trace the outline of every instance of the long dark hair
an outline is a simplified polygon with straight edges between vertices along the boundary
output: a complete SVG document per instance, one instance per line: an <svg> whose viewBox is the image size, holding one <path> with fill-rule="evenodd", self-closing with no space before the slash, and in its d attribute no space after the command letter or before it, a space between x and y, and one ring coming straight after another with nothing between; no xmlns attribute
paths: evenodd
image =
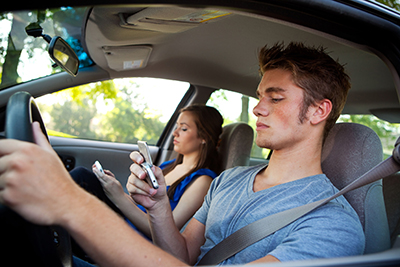
<svg viewBox="0 0 400 267"><path fill-rule="evenodd" d="M180 113L189 112L193 115L197 130L198 137L206 141L201 147L197 164L190 170L171 185L167 193L169 198L172 199L174 195L177 186L185 177L198 170L203 168L207 168L217 173L219 166L219 157L217 149L219 138L222 132L222 128L223 118L217 109L209 106L198 104L193 104L180 110ZM183 155L179 153L174 163L169 165L163 171L164 176L175 168L175 167L183 162Z"/></svg>

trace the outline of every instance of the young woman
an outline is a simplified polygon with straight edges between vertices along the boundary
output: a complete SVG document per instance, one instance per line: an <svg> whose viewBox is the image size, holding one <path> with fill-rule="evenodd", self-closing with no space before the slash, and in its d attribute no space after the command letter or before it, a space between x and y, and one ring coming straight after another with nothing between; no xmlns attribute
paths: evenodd
<svg viewBox="0 0 400 267"><path fill-rule="evenodd" d="M219 165L217 148L222 128L223 119L220 113L214 108L203 105L192 105L182 109L179 116L176 127L173 134L174 138L174 149L178 154L177 158L159 165L163 172L166 180L169 199L175 222L178 228L182 228L185 224L194 214L201 205L211 182L217 175ZM147 216L144 208L135 204L128 194L124 192L122 186L110 171L104 170L105 174L100 173L94 164L93 170L107 198L101 197L102 192L97 189L95 191L92 185L87 190L93 192L116 211L124 216L137 229L146 236L151 238L150 228L148 222ZM88 175L83 175L82 170L78 169L77 171L72 171L71 174L77 182L83 186L87 185Z"/></svg>

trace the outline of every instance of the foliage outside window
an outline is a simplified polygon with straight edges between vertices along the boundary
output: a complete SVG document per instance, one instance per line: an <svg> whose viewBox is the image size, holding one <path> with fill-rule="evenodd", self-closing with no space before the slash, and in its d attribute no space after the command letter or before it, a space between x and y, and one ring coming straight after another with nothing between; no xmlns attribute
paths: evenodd
<svg viewBox="0 0 400 267"><path fill-rule="evenodd" d="M224 119L223 127L224 126L231 123L238 122L243 122L249 124L253 128L254 132L254 136L252 148L251 153L251 157L258 158L265 158L268 156L269 150L258 147L255 142L256 134L255 127L257 118L253 113L253 108L259 101L255 98L251 97L237 93L222 89L220 89L212 94L207 104L216 108L219 110Z"/></svg>
<svg viewBox="0 0 400 267"><path fill-rule="evenodd" d="M158 79L137 78L133 79L118 79L92 83L68 89L38 98L36 101L42 114L49 135L56 136L97 140L126 143L135 143L139 140L145 140L150 144L156 144L166 124L172 115L181 99L189 87L188 83Z"/></svg>
<svg viewBox="0 0 400 267"><path fill-rule="evenodd" d="M39 23L43 29L43 33L52 37L59 36L66 40L75 51L79 58L80 62L80 68L92 65L93 63L83 49L80 40L82 23L85 14L86 8L74 8L68 7L43 10L31 10L0 13L0 89L56 73L61 72L61 68L52 66L54 62L52 62L47 52L48 44L43 38L36 38L27 35L24 28L33 22Z"/></svg>
<svg viewBox="0 0 400 267"><path fill-rule="evenodd" d="M400 10L400 2L397 0L376 0L376 2L378 2L388 6L396 10Z"/></svg>

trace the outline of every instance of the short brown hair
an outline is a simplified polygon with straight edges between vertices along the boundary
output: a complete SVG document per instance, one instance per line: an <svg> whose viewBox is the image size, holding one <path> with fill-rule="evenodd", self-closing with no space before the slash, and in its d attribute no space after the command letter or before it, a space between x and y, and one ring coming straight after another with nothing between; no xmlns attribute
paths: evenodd
<svg viewBox="0 0 400 267"><path fill-rule="evenodd" d="M324 99L329 99L332 103L332 109L326 121L323 141L336 122L340 115L344 107L348 92L351 86L349 77L345 72L343 65L331 58L323 47L308 47L301 43L291 42L285 47L283 43L278 43L269 48L265 46L260 50L259 59L260 72L262 76L267 70L276 69L283 69L291 72L293 81L296 85L304 90L304 99L299 118L301 123L304 120L309 107Z"/></svg>

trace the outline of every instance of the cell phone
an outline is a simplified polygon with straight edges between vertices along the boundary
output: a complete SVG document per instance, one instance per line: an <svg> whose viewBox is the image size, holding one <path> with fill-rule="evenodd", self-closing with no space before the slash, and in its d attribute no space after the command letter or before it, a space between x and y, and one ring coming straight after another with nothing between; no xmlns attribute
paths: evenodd
<svg viewBox="0 0 400 267"><path fill-rule="evenodd" d="M148 146L146 141L139 141L137 142L139 149L140 152L144 158L145 161L141 164L142 169L146 172L146 179L147 183L153 187L156 190L159 186L155 176L154 175L151 169L153 165Z"/></svg>
<svg viewBox="0 0 400 267"><path fill-rule="evenodd" d="M99 161L98 162L96 159L95 164L97 168L101 173L105 174L102 166Z"/></svg>

